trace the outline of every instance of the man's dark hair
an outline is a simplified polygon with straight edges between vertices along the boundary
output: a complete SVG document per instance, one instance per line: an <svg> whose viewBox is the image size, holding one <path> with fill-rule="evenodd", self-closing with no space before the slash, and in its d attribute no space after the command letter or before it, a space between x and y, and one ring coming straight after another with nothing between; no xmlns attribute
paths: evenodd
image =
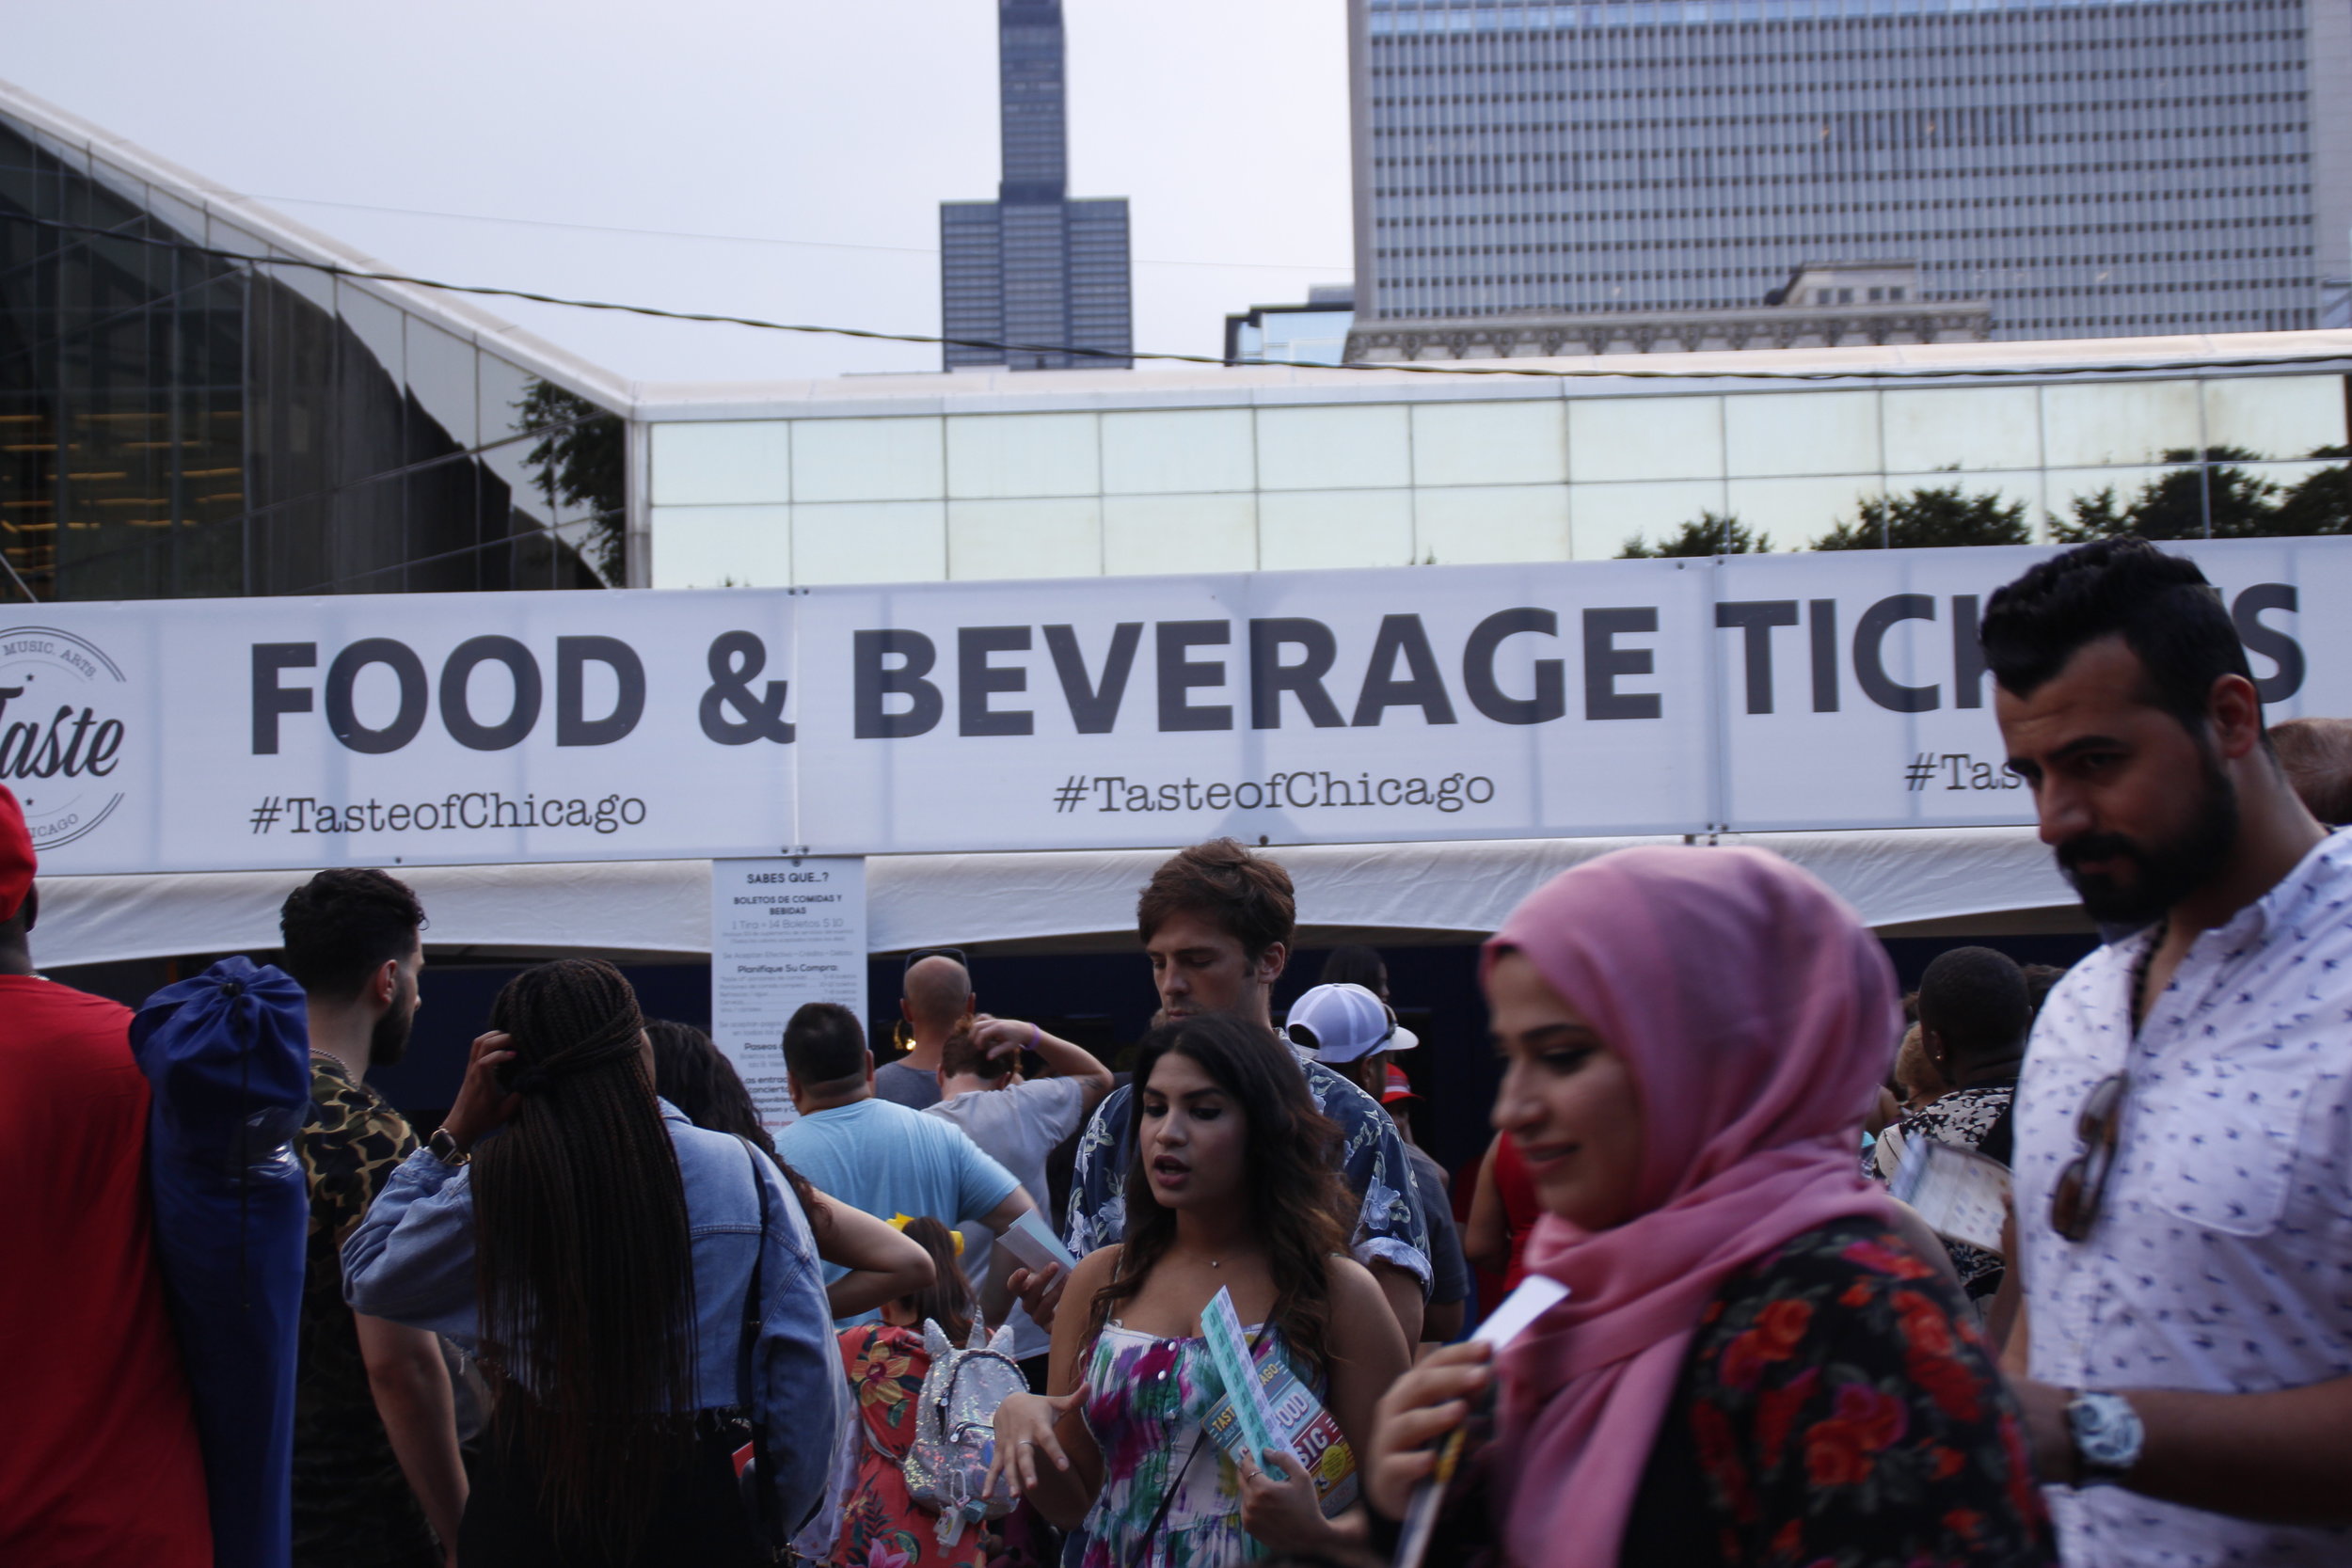
<svg viewBox="0 0 2352 1568"><path fill-rule="evenodd" d="M1319 984L1355 984L1380 995L1387 972L1385 962L1375 949L1364 944L1346 944L1333 950L1326 958L1320 973Z"/></svg>
<svg viewBox="0 0 2352 1568"><path fill-rule="evenodd" d="M2141 700L2174 716L2193 733L2203 735L2214 682L2226 673L2252 678L2244 647L2220 595L2193 561L2161 551L2142 538L2130 535L2093 541L2042 562L1991 595L1979 635L1990 670L2002 689L2017 697L2027 697L2056 675L2082 647L2109 636L2121 636L2147 673Z"/></svg>
<svg viewBox="0 0 2352 1568"><path fill-rule="evenodd" d="M2033 1010L2024 970L2005 954L1979 945L1949 949L1933 959L1923 975L1918 995L1921 1026L1941 1037L1952 1074L1961 1077L1979 1066L2018 1055L2032 1023Z"/></svg>
<svg viewBox="0 0 2352 1568"><path fill-rule="evenodd" d="M804 1087L825 1085L863 1074L867 1046L865 1025L855 1013L835 1003L808 1003L799 1008L787 1023L781 1045L787 1068Z"/></svg>
<svg viewBox="0 0 2352 1568"><path fill-rule="evenodd" d="M1229 836L1185 848L1161 865L1140 894L1137 910L1139 938L1147 943L1167 920L1182 912L1201 916L1239 942L1247 958L1254 961L1277 942L1288 945L1295 930L1295 906L1292 880L1284 868L1271 859L1256 855Z"/></svg>
<svg viewBox="0 0 2352 1568"><path fill-rule="evenodd" d="M2027 990L2029 1005L2033 1013L2038 1017L2052 988L2067 972L2057 966L2037 963L2024 966L2023 971Z"/></svg>
<svg viewBox="0 0 2352 1568"><path fill-rule="evenodd" d="M386 962L405 958L414 949L426 918L421 904L408 885L376 868L338 868L322 871L290 894L281 909L282 967L310 994L332 999L350 998Z"/></svg>
<svg viewBox="0 0 2352 1568"><path fill-rule="evenodd" d="M977 1039L969 1022L958 1025L943 1043L939 1071L943 1077L976 1077L993 1083L1001 1081L1012 1072L1019 1059L1015 1053L993 1059Z"/></svg>

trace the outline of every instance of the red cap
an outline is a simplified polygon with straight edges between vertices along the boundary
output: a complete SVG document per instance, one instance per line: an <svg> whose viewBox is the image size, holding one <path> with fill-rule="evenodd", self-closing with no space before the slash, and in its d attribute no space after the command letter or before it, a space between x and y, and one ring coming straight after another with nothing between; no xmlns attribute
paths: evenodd
<svg viewBox="0 0 2352 1568"><path fill-rule="evenodd" d="M36 859L29 831L20 802L8 787L0 784L0 921L14 917L32 884L36 867Z"/></svg>
<svg viewBox="0 0 2352 1568"><path fill-rule="evenodd" d="M1386 1078L1380 1099L1383 1105L1405 1100L1420 1098L1414 1090L1406 1074L1394 1064L1387 1066Z"/></svg>

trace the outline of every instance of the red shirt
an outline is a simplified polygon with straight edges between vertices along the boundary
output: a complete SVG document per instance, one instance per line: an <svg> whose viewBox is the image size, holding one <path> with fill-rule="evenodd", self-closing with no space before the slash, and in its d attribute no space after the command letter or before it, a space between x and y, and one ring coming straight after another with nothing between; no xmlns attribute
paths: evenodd
<svg viewBox="0 0 2352 1568"><path fill-rule="evenodd" d="M128 1045L129 1010L114 1003L30 976L0 974L0 1427L10 1460L0 1467L0 1560L14 1568L209 1568L212 1547L201 1451L154 1251L145 1158L150 1091Z"/></svg>

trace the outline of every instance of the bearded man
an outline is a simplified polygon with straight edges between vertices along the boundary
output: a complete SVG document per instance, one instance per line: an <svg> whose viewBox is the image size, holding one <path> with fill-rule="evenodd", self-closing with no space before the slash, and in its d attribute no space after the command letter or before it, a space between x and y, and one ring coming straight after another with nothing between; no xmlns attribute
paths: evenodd
<svg viewBox="0 0 2352 1568"><path fill-rule="evenodd" d="M2195 563L2131 537L2088 544L2041 563L1991 598L1981 631L2010 766L2032 786L2042 838L2109 942L2057 983L2035 1024L2016 1097L2014 1267L2022 1269L2026 1316L2007 1352L2069 1566L2343 1563L2352 1559L2352 834L2329 834L2298 800L2271 749L2259 691L2231 612Z"/></svg>
<svg viewBox="0 0 2352 1568"><path fill-rule="evenodd" d="M297 1368L293 1485L294 1562L342 1568L437 1568L453 1558L466 1494L449 1372L436 1335L354 1312L344 1302L340 1251L392 1172L419 1145L405 1118L364 1079L372 1068L393 1065L405 1052L420 1000L421 906L409 887L378 869L338 868L322 872L293 893L282 907L283 967L306 990L314 1107L297 1145L310 1186L310 1214Z"/></svg>

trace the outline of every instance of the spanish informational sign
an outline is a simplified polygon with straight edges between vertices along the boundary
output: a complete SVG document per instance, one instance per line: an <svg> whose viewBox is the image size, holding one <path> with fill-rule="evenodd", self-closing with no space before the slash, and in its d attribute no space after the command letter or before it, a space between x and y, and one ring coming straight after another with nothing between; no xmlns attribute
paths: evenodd
<svg viewBox="0 0 2352 1568"><path fill-rule="evenodd" d="M799 1006L811 1002L835 1003L866 1018L866 942L864 861L851 856L715 861L712 869L712 1037L742 1078L765 1124L773 1132L794 1119L781 1047L784 1027Z"/></svg>
<svg viewBox="0 0 2352 1568"><path fill-rule="evenodd" d="M1171 846L1223 833L1278 844L2028 823L2032 801L2006 765L1975 630L1992 594L2050 551L2017 547L756 591L435 594L47 605L0 614L0 777L22 797L45 869L66 873ZM2309 538L2188 544L2240 629L2270 718L2352 713L2352 539Z"/></svg>

